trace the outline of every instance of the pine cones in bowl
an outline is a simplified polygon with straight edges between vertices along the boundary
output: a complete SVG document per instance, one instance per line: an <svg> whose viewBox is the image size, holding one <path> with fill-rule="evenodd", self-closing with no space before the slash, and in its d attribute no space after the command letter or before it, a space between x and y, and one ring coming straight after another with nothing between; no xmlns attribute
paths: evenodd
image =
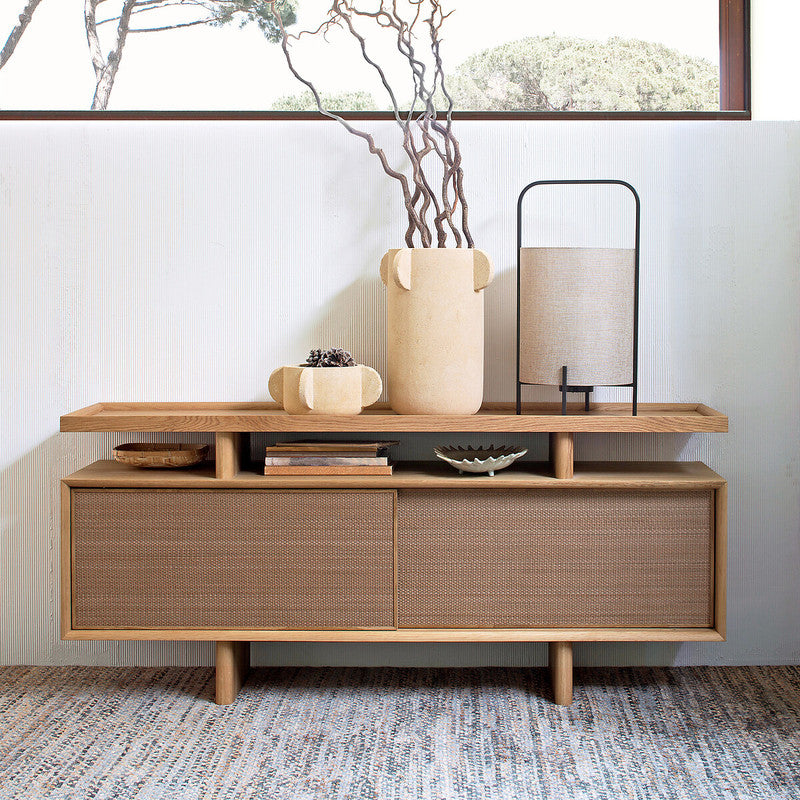
<svg viewBox="0 0 800 800"><path fill-rule="evenodd" d="M346 367L357 366L352 354L347 351L340 348L324 349L312 349L309 354L306 360L301 366L308 367Z"/></svg>
<svg viewBox="0 0 800 800"><path fill-rule="evenodd" d="M304 364L296 365L287 365L274 370L269 379L269 393L289 414L352 415L361 413L363 408L377 401L382 391L381 377L375 370L365 365L356 363L351 353L340 348L311 350ZM348 369L336 369L330 367L348 367Z"/></svg>

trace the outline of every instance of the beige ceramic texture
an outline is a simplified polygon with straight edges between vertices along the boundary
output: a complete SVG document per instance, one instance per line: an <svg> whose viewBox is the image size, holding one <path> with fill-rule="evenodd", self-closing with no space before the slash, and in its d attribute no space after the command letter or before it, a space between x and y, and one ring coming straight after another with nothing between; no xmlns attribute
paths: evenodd
<svg viewBox="0 0 800 800"><path fill-rule="evenodd" d="M489 257L480 250L462 248L390 249L381 261L381 277L387 288L387 389L392 410L400 414L473 414L480 408L483 397L484 310L483 290L493 279L493 269Z"/></svg>
<svg viewBox="0 0 800 800"><path fill-rule="evenodd" d="M572 385L624 385L633 382L634 250L597 248L522 248L520 252L520 380L524 383L557 385L561 383L561 370L564 365L568 367L567 382Z"/></svg>
<svg viewBox="0 0 800 800"><path fill-rule="evenodd" d="M282 405L289 414L355 415L378 400L382 391L381 376L373 369L364 365L357 365L352 367L319 367L285 366L276 369L271 375L269 381L269 391L274 400Z"/></svg>

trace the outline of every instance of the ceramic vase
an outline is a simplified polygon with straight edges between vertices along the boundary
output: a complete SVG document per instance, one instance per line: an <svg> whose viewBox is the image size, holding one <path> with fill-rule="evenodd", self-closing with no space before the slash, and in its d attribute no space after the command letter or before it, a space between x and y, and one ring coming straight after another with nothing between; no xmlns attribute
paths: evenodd
<svg viewBox="0 0 800 800"><path fill-rule="evenodd" d="M381 261L381 277L387 288L387 361L386 380L391 408L399 414L472 414L479 411L483 398L484 305L483 290L493 279L493 269L489 257L480 250L461 248L390 249Z"/></svg>
<svg viewBox="0 0 800 800"><path fill-rule="evenodd" d="M364 365L347 367L320 367L284 366L274 370L269 379L269 390L272 397L290 414L347 415L359 414L367 406L377 401L382 391L381 376L373 369Z"/></svg>

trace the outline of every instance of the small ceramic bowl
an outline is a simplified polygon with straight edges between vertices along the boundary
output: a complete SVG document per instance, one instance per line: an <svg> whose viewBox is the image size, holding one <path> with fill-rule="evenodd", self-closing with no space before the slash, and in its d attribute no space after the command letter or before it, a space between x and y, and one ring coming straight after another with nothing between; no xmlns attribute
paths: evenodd
<svg viewBox="0 0 800 800"><path fill-rule="evenodd" d="M443 447L435 447L434 451L437 457L445 461L458 470L460 475L465 472L476 473L486 473L490 476L494 476L495 471L505 468L527 453L527 448L520 449L509 446L495 448L492 444L489 448Z"/></svg>
<svg viewBox="0 0 800 800"><path fill-rule="evenodd" d="M364 365L345 367L328 367L294 366L289 365L275 369L269 379L269 393L291 415L313 414L322 415L355 415L378 400L382 391L382 382L379 374L373 369Z"/></svg>

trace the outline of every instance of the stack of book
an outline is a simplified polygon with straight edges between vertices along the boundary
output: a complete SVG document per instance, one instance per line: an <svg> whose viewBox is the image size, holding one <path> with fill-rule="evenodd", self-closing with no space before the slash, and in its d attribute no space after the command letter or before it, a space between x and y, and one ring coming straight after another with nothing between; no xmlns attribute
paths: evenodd
<svg viewBox="0 0 800 800"><path fill-rule="evenodd" d="M305 441L301 442L284 442L266 447L264 475L391 475L393 466L389 456L389 449L400 442L324 442Z"/></svg>

